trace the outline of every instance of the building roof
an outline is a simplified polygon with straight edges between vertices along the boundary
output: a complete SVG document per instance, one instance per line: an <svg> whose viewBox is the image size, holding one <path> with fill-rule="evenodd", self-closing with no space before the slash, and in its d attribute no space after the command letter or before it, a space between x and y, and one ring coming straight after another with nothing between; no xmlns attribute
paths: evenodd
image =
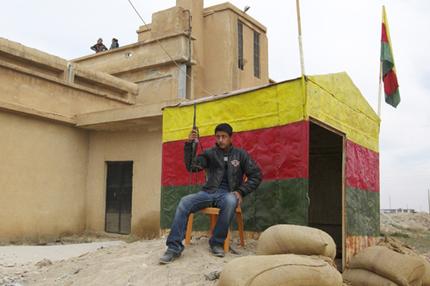
<svg viewBox="0 0 430 286"><path fill-rule="evenodd" d="M229 10L233 12L265 33L268 29L262 24L252 17L232 4L228 2L226 2L220 4L204 8L204 17L212 15L214 13Z"/></svg>
<svg viewBox="0 0 430 286"><path fill-rule="evenodd" d="M0 81L5 82L1 87L0 109L10 112L52 120L68 124L74 124L76 114L96 111L102 109L110 109L121 106L128 106L135 103L138 90L138 85L107 74L88 69L77 64L70 63L66 60L0 37L0 66L5 72L1 73Z"/></svg>

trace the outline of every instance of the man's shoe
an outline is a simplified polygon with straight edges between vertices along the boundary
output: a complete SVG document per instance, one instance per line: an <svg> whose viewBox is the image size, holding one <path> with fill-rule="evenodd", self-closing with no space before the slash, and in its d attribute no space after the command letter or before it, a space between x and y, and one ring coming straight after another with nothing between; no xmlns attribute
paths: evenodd
<svg viewBox="0 0 430 286"><path fill-rule="evenodd" d="M164 254L164 255L160 257L159 262L161 264L168 264L172 262L181 255L169 250L167 250Z"/></svg>
<svg viewBox="0 0 430 286"><path fill-rule="evenodd" d="M218 245L214 245L210 247L211 249L212 254L215 256L220 257L224 257L225 255L225 253L223 247Z"/></svg>

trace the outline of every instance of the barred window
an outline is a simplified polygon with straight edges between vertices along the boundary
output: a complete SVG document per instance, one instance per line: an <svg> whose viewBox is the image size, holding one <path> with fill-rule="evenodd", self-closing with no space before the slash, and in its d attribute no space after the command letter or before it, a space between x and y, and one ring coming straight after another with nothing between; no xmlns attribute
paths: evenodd
<svg viewBox="0 0 430 286"><path fill-rule="evenodd" d="M238 22L238 27L237 25L238 35L238 68L242 70L244 69L244 65L243 50L243 23L239 21Z"/></svg>
<svg viewBox="0 0 430 286"><path fill-rule="evenodd" d="M254 76L258 78L260 78L260 35L258 32L254 31L254 72Z"/></svg>

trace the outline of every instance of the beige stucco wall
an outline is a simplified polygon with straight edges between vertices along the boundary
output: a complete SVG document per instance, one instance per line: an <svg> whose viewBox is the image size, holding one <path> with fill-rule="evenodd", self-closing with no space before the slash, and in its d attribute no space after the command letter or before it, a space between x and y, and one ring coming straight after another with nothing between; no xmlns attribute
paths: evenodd
<svg viewBox="0 0 430 286"><path fill-rule="evenodd" d="M244 24L243 27L244 67L243 71L237 67L237 48L236 49L236 59L234 67L238 74L233 79L234 89L238 89L265 84L269 82L268 69L268 51L267 38L266 34L244 18L235 16L231 18L232 20L231 26L236 27L236 35L237 33L237 21L240 20ZM254 77L254 30L260 34L260 78ZM234 39L237 45L237 35Z"/></svg>
<svg viewBox="0 0 430 286"><path fill-rule="evenodd" d="M160 204L161 174L161 118L159 123L149 129L145 129L120 132L103 132L91 131L90 135L88 171L87 190L87 194L86 198L87 204L87 230L91 232L103 232L105 225L106 176L106 161L133 161L132 213L131 224L131 233L135 235L147 237L159 236Z"/></svg>
<svg viewBox="0 0 430 286"><path fill-rule="evenodd" d="M0 110L0 132L1 136L0 145L1 154L0 175L0 241L24 241L39 242L52 241L62 235L79 233L85 230L85 194L88 147L88 135L87 131L52 122L5 112Z"/></svg>
<svg viewBox="0 0 430 286"><path fill-rule="evenodd" d="M103 232L105 224L106 161L134 161L131 234L148 237L157 236L159 232L161 176L161 107L182 100L185 94L190 98L206 96L267 83L267 42L265 27L229 3L203 9L203 0L177 0L177 7L154 13L152 25L140 29L138 42L105 52L83 57L70 62L34 49L0 38L0 124L2 164L0 168L0 191L4 199L0 200L0 218L7 217L0 222L0 240L52 240L63 234L72 234L84 231ZM253 71L253 28L261 33L261 78L255 78ZM244 54L246 62L244 72L237 67L237 20L244 22ZM185 10L190 8L192 16L192 35L189 34L189 13ZM187 79L176 64L189 71L192 79Z"/></svg>
<svg viewBox="0 0 430 286"><path fill-rule="evenodd" d="M236 45L236 40L235 32L236 28L230 26L233 20L232 21L233 14L226 12L216 13L209 15L204 18L205 31L207 35L205 39L204 47L205 55L205 88L215 94L220 94L233 90L233 73L235 70L233 66L237 68Z"/></svg>
<svg viewBox="0 0 430 286"><path fill-rule="evenodd" d="M76 114L128 106L128 104L114 100L107 100L103 97L77 87L77 88L70 87L70 85L64 84L59 81L52 81L30 74L21 72L0 66L0 102L31 108L42 112L58 114L67 118L71 118Z"/></svg>
<svg viewBox="0 0 430 286"><path fill-rule="evenodd" d="M25 46L15 42L0 38L0 108L17 112L21 112L72 124L74 123L74 117L78 114L130 106L135 103L138 90L138 86L130 82L122 80L107 74L87 69L82 66L70 63L65 60L43 52Z"/></svg>
<svg viewBox="0 0 430 286"><path fill-rule="evenodd" d="M151 34L152 39L163 37L173 34L181 33L188 29L189 23L188 19L189 15L188 13L184 11L183 7L175 7L177 6L164 10L156 12L152 15ZM198 2L201 0L195 0L192 2Z"/></svg>
<svg viewBox="0 0 430 286"><path fill-rule="evenodd" d="M269 82L268 69L268 46L266 32L265 28L260 24L253 21L246 15L230 4L223 4L216 6L207 8L204 19L205 39L204 45L205 65L205 88L215 94L220 94L231 91L266 84ZM257 31L260 35L260 78L254 77L254 35L253 31ZM244 70L238 69L238 35L237 24L239 20L243 23L243 44Z"/></svg>
<svg viewBox="0 0 430 286"><path fill-rule="evenodd" d="M268 48L266 32L266 28L251 17L229 3L203 8L203 0L176 0L176 7L154 13L152 17L152 23L147 26L141 26L138 32L138 42L121 48L76 59L73 61L85 67L108 73L139 84L139 95L136 101L140 104L152 104L178 98L177 86L180 81L177 67L172 59L178 64L188 65L191 69L190 75L192 79L187 79L188 98L198 98L265 84L269 82L268 69ZM238 58L237 23L238 19L244 23L244 53L245 65L244 70L240 70L237 64ZM253 30L260 32L260 65L261 75L259 79L254 76L253 53ZM189 14L193 15L191 21L191 42L189 36ZM191 61L189 56L191 43ZM154 77L158 73L158 78ZM167 51L168 56L163 49Z"/></svg>
<svg viewBox="0 0 430 286"><path fill-rule="evenodd" d="M136 99L136 104L146 105L162 103L173 100L178 98L179 68L172 63L172 64L150 69L146 69L134 70L122 73L120 77L135 83L139 86L139 94ZM161 111L161 104L160 109Z"/></svg>
<svg viewBox="0 0 430 286"><path fill-rule="evenodd" d="M77 63L81 66L94 70L114 75L121 78L121 73L133 70L138 70L143 68L154 67L171 62L171 58L179 62L186 60L188 49L188 37L183 33L177 33L179 34L168 35L159 39L152 39L147 42L140 42L104 52L91 55L73 60L73 62ZM160 41L165 51L160 47ZM169 55L168 56L165 52L166 50Z"/></svg>
<svg viewBox="0 0 430 286"><path fill-rule="evenodd" d="M170 56L180 65L187 60L188 48L188 38L183 34L177 34L177 35L161 40L164 49L168 51L170 57L164 53L157 42L153 40L148 43L138 43L110 51L103 55L101 53L91 56L75 60L81 66L114 75L119 78L135 83L139 86L139 90L136 100L136 104L152 104L165 102L177 97L178 81L178 67L171 61Z"/></svg>
<svg viewBox="0 0 430 286"><path fill-rule="evenodd" d="M79 114L103 111L133 106L138 90L138 86L110 75L87 69L76 64L72 65L65 60L5 39L0 38L0 156L1 160L0 173L0 242L14 241L19 242L39 242L52 241L63 235L77 234L85 231L86 225L85 201L86 197L89 138L89 131L76 127L76 118Z"/></svg>

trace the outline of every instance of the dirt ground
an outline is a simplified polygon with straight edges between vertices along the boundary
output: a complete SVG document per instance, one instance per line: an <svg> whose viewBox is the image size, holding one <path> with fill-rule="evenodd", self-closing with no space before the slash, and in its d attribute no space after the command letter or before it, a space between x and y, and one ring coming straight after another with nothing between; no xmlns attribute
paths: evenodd
<svg viewBox="0 0 430 286"><path fill-rule="evenodd" d="M79 244L78 247L87 247L88 251L71 258L67 257L62 258L58 250L49 249L45 246L40 246L46 249L46 256L52 259L31 259L24 261L16 255L15 263L10 257L6 259L4 255L0 255L0 285L20 286L31 285L119 285L196 285L216 285L216 276L222 269L224 264L237 257L245 255L250 255L255 253L256 240L248 240L245 248L240 247L233 243L232 248L236 250L238 254L229 253L223 258L215 257L209 253L208 240L205 236L192 241L192 245L185 249L181 257L170 265L158 265L158 259L165 251L165 239L139 241L130 243L118 242L101 246L99 242L96 249L87 246L95 243ZM13 248L18 246L0 247L0 254L7 248ZM53 250L56 254L49 256Z"/></svg>
<svg viewBox="0 0 430 286"><path fill-rule="evenodd" d="M425 256L430 260L430 215L427 213L416 213L414 214L403 213L399 214L381 214L381 235L392 237L401 241L415 250L415 252L419 253Z"/></svg>
<svg viewBox="0 0 430 286"><path fill-rule="evenodd" d="M251 255L255 254L256 241L248 239L245 248L239 247L236 240L232 245L233 250L237 250L238 254L229 253L223 258L214 257L209 252L207 237L203 236L193 240L191 246L186 248L181 258L169 265L158 265L158 259L165 251L165 238L153 240L129 241L120 241L115 237L108 240L84 236L71 238L62 240L61 244L41 246L0 246L0 285L15 286L40 285L53 285L57 286L68 285L150 285L160 286L165 285L216 285L217 280L215 279L226 263L240 256ZM430 260L430 215L422 213L416 214L381 214L381 233L385 235L399 240L412 248L417 252L424 255Z"/></svg>

